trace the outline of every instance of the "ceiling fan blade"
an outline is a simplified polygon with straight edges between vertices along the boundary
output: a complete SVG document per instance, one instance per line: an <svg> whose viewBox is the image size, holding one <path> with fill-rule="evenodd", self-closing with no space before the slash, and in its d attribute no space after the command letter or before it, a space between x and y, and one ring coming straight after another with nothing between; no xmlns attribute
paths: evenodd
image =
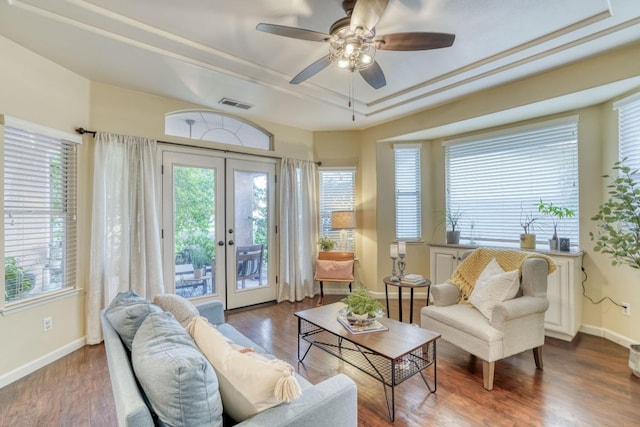
<svg viewBox="0 0 640 427"><path fill-rule="evenodd" d="M382 15L388 4L388 0L357 0L351 16L350 25L351 29L354 31L359 27L372 31Z"/></svg>
<svg viewBox="0 0 640 427"><path fill-rule="evenodd" d="M386 85L386 79L381 67L375 60L372 65L364 69L359 71L361 75L367 83L375 89L378 89Z"/></svg>
<svg viewBox="0 0 640 427"><path fill-rule="evenodd" d="M310 65L295 76L290 82L292 84L298 84L304 81L313 76L324 69L331 64L330 55L326 55Z"/></svg>
<svg viewBox="0 0 640 427"><path fill-rule="evenodd" d="M327 34L305 29L265 23L259 23L256 27L257 30L276 35L305 40L322 42L328 40L330 36Z"/></svg>
<svg viewBox="0 0 640 427"><path fill-rule="evenodd" d="M377 50L408 51L414 51L434 49L449 47L453 44L455 38L455 34L426 32L407 32L405 33L396 33L379 36L374 39Z"/></svg>

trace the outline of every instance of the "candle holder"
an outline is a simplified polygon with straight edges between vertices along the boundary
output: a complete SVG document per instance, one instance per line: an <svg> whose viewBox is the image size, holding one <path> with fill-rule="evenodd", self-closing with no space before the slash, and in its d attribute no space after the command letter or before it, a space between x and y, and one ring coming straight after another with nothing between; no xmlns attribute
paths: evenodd
<svg viewBox="0 0 640 427"><path fill-rule="evenodd" d="M401 253L399 256L398 266L400 274L399 276L400 278L404 276L404 271L406 266L406 262L404 260L405 256L406 255Z"/></svg>
<svg viewBox="0 0 640 427"><path fill-rule="evenodd" d="M397 257L391 257L392 261L392 271L389 280L393 282L397 282L400 281L399 277L397 276L396 267L396 261Z"/></svg>

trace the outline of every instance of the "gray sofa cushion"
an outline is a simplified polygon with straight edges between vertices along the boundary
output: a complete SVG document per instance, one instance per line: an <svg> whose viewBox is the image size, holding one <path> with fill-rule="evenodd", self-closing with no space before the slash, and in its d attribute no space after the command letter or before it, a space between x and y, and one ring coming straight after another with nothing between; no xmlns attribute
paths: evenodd
<svg viewBox="0 0 640 427"><path fill-rule="evenodd" d="M145 319L134 338L131 357L134 372L152 407L162 424L170 426L222 426L222 405L218 388L218 381L214 370L183 327L178 322L170 312L152 313Z"/></svg>
<svg viewBox="0 0 640 427"><path fill-rule="evenodd" d="M161 312L161 309L132 291L119 292L109 305L105 310L105 316L117 332L127 348L131 351L133 339L139 327L150 313Z"/></svg>

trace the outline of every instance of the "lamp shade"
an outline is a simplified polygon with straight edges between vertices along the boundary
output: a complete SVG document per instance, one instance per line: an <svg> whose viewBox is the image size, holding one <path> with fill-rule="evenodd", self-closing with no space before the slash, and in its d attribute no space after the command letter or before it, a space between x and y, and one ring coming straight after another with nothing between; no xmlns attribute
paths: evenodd
<svg viewBox="0 0 640 427"><path fill-rule="evenodd" d="M331 221L331 229L351 229L356 228L356 220L354 211L333 211Z"/></svg>

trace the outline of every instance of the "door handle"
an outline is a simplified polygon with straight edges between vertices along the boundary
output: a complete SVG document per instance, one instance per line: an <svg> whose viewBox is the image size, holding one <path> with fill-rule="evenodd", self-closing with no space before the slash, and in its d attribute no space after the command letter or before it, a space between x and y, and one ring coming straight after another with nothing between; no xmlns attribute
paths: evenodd
<svg viewBox="0 0 640 427"><path fill-rule="evenodd" d="M224 244L224 240L223 242L222 240L218 242L218 246L224 246L225 242Z"/></svg>
<svg viewBox="0 0 640 427"><path fill-rule="evenodd" d="M233 240L229 240L228 245L233 246L234 245L234 241Z"/></svg>

